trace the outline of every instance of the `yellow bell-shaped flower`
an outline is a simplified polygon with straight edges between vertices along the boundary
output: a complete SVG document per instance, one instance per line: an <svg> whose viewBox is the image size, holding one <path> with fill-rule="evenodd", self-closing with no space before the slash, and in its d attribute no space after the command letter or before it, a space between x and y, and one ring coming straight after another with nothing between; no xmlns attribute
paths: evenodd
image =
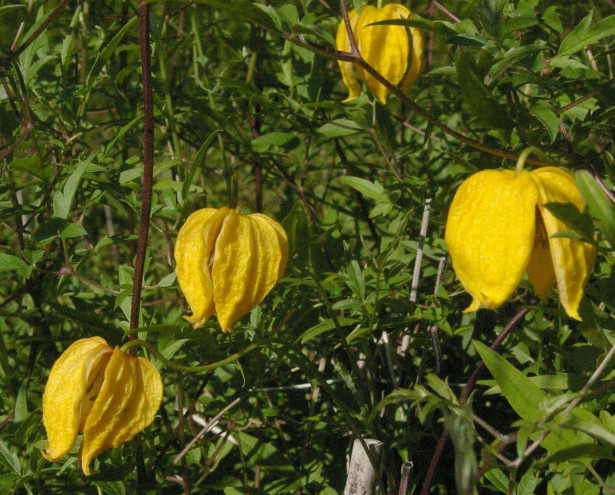
<svg viewBox="0 0 615 495"><path fill-rule="evenodd" d="M126 354L117 347L113 349L102 337L93 337L79 340L70 345L53 365L43 395L43 422L47 433L48 445L42 456L51 461L58 461L72 449L79 431L83 433L79 456L80 463L85 474L90 475L90 462L101 453L129 441L152 422L161 403L163 388L159 372L149 360Z"/></svg>
<svg viewBox="0 0 615 495"><path fill-rule="evenodd" d="M462 183L455 195L448 214L445 237L454 269L462 285L474 298L466 312L482 308L497 308L511 296L526 271L535 291L542 301L546 301L550 289L557 283L560 302L568 315L579 320L578 307L595 258L595 247L585 242L565 237L554 237L554 235L570 229L545 207L545 203L571 203L582 211L584 202L572 175L556 167L543 167L530 172L523 170L517 174L509 170L487 170L476 173Z"/></svg>
<svg viewBox="0 0 615 495"><path fill-rule="evenodd" d="M203 208L191 214L181 228L176 241L174 253L178 283L192 311L192 316L184 317L197 328L216 312L222 331L229 331L235 322L259 304L283 276L288 256L288 241L283 226L263 214L237 215L233 209L223 208Z"/></svg>
<svg viewBox="0 0 615 495"><path fill-rule="evenodd" d="M386 79L395 86L401 82L403 92L407 95L417 79L423 67L423 54L424 40L420 31L413 27L409 28L410 34L409 38L406 27L393 25L369 25L383 20L413 19L413 13L400 3L390 3L381 8L368 5L363 6L360 14L354 9L348 13L350 23L357 47L363 59ZM385 105L389 90L370 74L357 65L355 75L352 62L338 61L342 74L343 81L349 90L349 96L345 101L353 100L361 94L361 88L357 76L365 82L374 95ZM351 48L346 25L342 19L337 31L336 44L339 51L349 52Z"/></svg>

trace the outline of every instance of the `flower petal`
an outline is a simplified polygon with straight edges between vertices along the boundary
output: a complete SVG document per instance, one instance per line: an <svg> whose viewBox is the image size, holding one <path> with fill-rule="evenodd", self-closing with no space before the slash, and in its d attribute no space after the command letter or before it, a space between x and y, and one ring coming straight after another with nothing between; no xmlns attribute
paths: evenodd
<svg viewBox="0 0 615 495"><path fill-rule="evenodd" d="M337 60L342 74L343 81L349 91L349 96L344 100L345 102L350 101L356 98L360 95L361 91L360 83L355 75L352 62ZM351 52L350 42L344 20L342 19L341 23L339 24L336 36L336 44L337 50L345 52ZM359 15L354 8L348 13L351 29L354 31Z"/></svg>
<svg viewBox="0 0 615 495"><path fill-rule="evenodd" d="M103 384L84 426L80 455L80 462L85 475L90 475L90 463L98 455L107 450L118 446L130 440L152 422L161 403L163 387L159 372L148 360L131 356L115 347L106 369Z"/></svg>
<svg viewBox="0 0 615 495"><path fill-rule="evenodd" d="M538 297L545 303L548 298L548 294L556 281L551 254L549 247L549 240L540 214L538 212L536 222L536 232L532 254L527 269L529 279Z"/></svg>
<svg viewBox="0 0 615 495"><path fill-rule="evenodd" d="M210 269L210 264L214 249L216 239L224 219L228 213L228 208L203 208L191 214L181 228L177 238L174 251L177 279L183 293L192 311L192 316L184 317L196 327L202 325L215 311L213 287Z"/></svg>
<svg viewBox="0 0 615 495"><path fill-rule="evenodd" d="M572 175L557 167L545 167L534 170L530 173L538 192L538 206L546 229L560 301L567 314L573 318L579 320L578 307L583 295L583 291L592 269L595 257L595 247L587 243L569 238L552 238L555 233L571 230L566 225L555 217L543 204L552 202L563 203L571 203L581 210L585 205Z"/></svg>
<svg viewBox="0 0 615 495"><path fill-rule="evenodd" d="M373 23L385 20L400 19L399 12L404 11L410 12L402 5L395 3L390 3L379 9L373 6L364 6L356 26L356 34L359 51L366 62L379 72L384 78L396 86L403 78L407 69L409 53L409 41L406 28L402 26L385 25L367 26ZM362 77L372 92L385 105L389 90L369 73L363 72Z"/></svg>
<svg viewBox="0 0 615 495"><path fill-rule="evenodd" d="M257 306L274 286L282 275L287 259L287 242L281 226L274 227L271 219L265 220L262 215L239 216L231 209L217 239L212 271L217 317L223 331L228 331L237 320Z"/></svg>
<svg viewBox="0 0 615 495"><path fill-rule="evenodd" d="M81 426L82 408L88 408L83 403L89 388L92 388L97 374L104 370L112 349L101 336L78 340L70 345L53 365L43 395L43 422L47 433L48 443L46 451L41 454L50 461L57 461L66 455L74 445L76 437Z"/></svg>
<svg viewBox="0 0 615 495"><path fill-rule="evenodd" d="M473 175L460 186L452 202L447 219L445 238L452 260L453 267L462 285L473 296L473 302L465 311L473 311L482 307L493 308L500 306L509 298L519 283L527 267L534 242L535 212L537 193L528 172L522 171L516 178L513 171L486 170Z"/></svg>

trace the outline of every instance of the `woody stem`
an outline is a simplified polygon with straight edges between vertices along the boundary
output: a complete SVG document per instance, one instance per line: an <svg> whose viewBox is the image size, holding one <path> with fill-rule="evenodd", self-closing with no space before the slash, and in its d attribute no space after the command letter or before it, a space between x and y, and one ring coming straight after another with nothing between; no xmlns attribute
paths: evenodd
<svg viewBox="0 0 615 495"><path fill-rule="evenodd" d="M150 36L149 29L149 5L146 1L141 0L139 7L139 34L141 54L144 113L144 165L142 199L139 234L137 248L131 305L130 330L136 329L139 325L140 304L150 219L153 169L154 133L153 98L151 70ZM136 339L138 335L132 334L130 339ZM130 353L133 354L137 351L135 347Z"/></svg>

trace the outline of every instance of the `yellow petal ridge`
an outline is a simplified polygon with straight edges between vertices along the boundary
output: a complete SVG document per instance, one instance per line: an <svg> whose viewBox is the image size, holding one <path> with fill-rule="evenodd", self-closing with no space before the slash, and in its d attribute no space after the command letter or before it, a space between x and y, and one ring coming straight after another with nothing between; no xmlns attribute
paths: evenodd
<svg viewBox="0 0 615 495"><path fill-rule="evenodd" d="M573 318L580 320L578 309L587 282L593 266L596 251L594 246L584 242L573 239L561 237L553 238L556 233L571 230L565 224L552 215L550 211L544 207L544 203L571 203L582 211L585 205L572 175L557 167L543 167L530 172L538 193L538 205L547 233L553 268L558 289L560 302L568 315Z"/></svg>
<svg viewBox="0 0 615 495"><path fill-rule="evenodd" d="M163 387L159 372L148 360L128 355L116 346L105 370L103 385L84 424L82 441L79 457L83 472L87 475L91 474L90 463L96 456L110 448L114 448L130 440L152 422L161 403Z"/></svg>
<svg viewBox="0 0 615 495"><path fill-rule="evenodd" d="M447 218L445 238L452 260L453 267L462 285L473 297L472 304L464 311L472 311L482 308L497 308L507 300L518 285L527 267L534 243L535 229L535 210L537 193L528 171L523 171L517 176L510 170L485 170L475 174L462 183L455 195Z"/></svg>
<svg viewBox="0 0 615 495"><path fill-rule="evenodd" d="M212 277L210 270L210 264L214 249L216 238L229 208L203 208L191 214L179 231L175 246L174 253L178 283L192 311L193 315L185 318L196 327L201 326L215 311Z"/></svg>
<svg viewBox="0 0 615 495"><path fill-rule="evenodd" d="M53 365L43 393L43 421L47 434L48 442L46 450L41 453L47 460L56 461L65 456L72 448L81 426L82 408L88 408L82 403L87 399L89 387L95 389L96 376L100 374L108 359L112 349L101 336L76 341L67 348Z"/></svg>
<svg viewBox="0 0 615 495"><path fill-rule="evenodd" d="M259 304L275 285L283 273L288 256L288 248L286 236L281 226L269 218L259 214L241 216L230 210L218 237L212 268L212 275L214 287L214 296L218 320L223 331L229 331L235 322Z"/></svg>

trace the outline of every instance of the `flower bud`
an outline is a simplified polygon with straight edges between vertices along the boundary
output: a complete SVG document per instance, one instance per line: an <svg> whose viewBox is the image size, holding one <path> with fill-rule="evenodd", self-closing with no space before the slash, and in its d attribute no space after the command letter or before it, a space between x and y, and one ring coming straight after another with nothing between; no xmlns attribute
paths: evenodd
<svg viewBox="0 0 615 495"><path fill-rule="evenodd" d="M462 285L473 296L473 301L466 311L474 311L480 308L496 308L503 304L512 294L526 272L537 295L545 302L552 287L557 284L560 302L568 315L579 320L578 308L594 262L596 248L587 242L557 235L570 229L544 206L548 203L571 203L582 211L584 203L573 176L558 167L543 167L529 172L524 169L517 174L510 170L484 170L469 177L457 190L448 214L445 238L452 260L453 267Z"/></svg>
<svg viewBox="0 0 615 495"><path fill-rule="evenodd" d="M90 475L90 462L101 453L129 441L152 422L161 403L163 387L159 372L149 360L126 354L117 347L113 348L101 337L94 337L79 340L70 345L53 365L43 395L43 422L48 436L48 445L42 456L51 461L58 461L72 449L78 433L82 431L83 437L79 453L79 461L85 474Z"/></svg>
<svg viewBox="0 0 615 495"><path fill-rule="evenodd" d="M348 14L351 27L359 52L363 59L386 79L395 86L401 82L403 92L407 95L417 79L423 66L423 54L424 40L419 30L413 27L409 28L410 38L406 27L397 25L369 25L381 21L403 19L413 19L413 13L400 3L390 3L381 8L368 5L363 6L360 15L354 8ZM370 74L360 67L356 65L356 76L352 62L338 61L342 74L343 80L349 91L349 96L345 101L353 100L360 95L361 91L357 76L365 82L374 95L385 105L389 90ZM345 23L343 19L338 28L336 39L337 50L350 52L351 47Z"/></svg>
<svg viewBox="0 0 615 495"><path fill-rule="evenodd" d="M181 228L176 241L174 253L178 283L192 311L192 316L184 317L197 328L216 312L222 331L229 331L235 322L259 304L283 276L288 256L288 239L282 226L263 214L237 215L233 209L223 208L203 208L191 214Z"/></svg>

